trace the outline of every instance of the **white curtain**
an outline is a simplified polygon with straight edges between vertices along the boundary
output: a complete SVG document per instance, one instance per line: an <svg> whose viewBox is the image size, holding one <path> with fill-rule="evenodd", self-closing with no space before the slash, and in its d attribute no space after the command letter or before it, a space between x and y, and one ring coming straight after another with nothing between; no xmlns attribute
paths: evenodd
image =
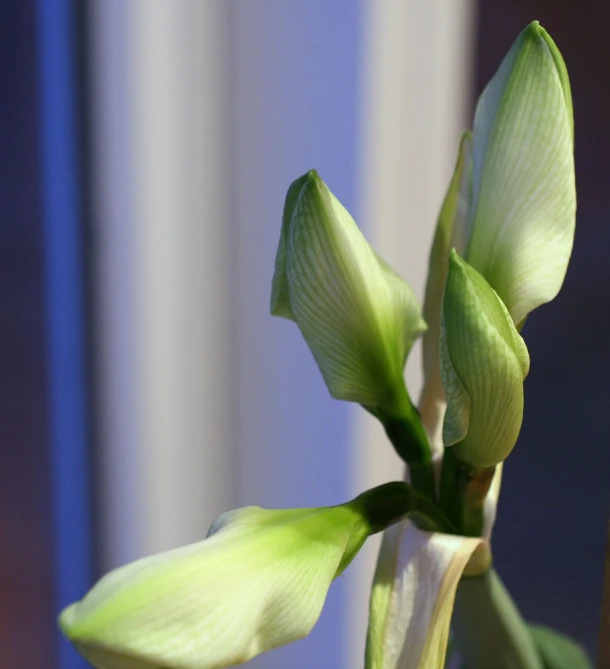
<svg viewBox="0 0 610 669"><path fill-rule="evenodd" d="M468 107L474 0L353 0L293 2L271 0L92 0L90 18L93 119L97 370L100 425L99 489L102 565L104 570L140 556L202 538L214 517L227 508L251 504L272 507L336 504L379 482L400 477L403 469L377 428L356 408L331 400L295 324L269 316L269 290L285 192L291 180L314 166L354 215L377 250L422 294L429 243ZM367 601L375 549L372 544L333 588L319 624L308 639L253 660L253 668L357 667L362 665ZM417 395L418 365L408 373L410 389Z"/></svg>

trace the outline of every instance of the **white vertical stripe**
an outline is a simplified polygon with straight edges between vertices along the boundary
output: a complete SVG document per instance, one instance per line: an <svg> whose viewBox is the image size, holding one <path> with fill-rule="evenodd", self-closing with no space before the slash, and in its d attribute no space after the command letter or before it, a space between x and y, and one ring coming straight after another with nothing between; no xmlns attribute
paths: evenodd
<svg viewBox="0 0 610 669"><path fill-rule="evenodd" d="M91 57L93 154L93 200L95 296L95 313L97 356L95 363L98 382L95 394L97 405L98 447L100 532L100 566L104 571L140 555L137 489L138 460L135 446L139 440L135 413L134 318L134 282L133 269L134 241L129 133L127 116L130 86L128 67L130 57L127 5L120 0L110 0L104 3L90 3Z"/></svg>
<svg viewBox="0 0 610 669"><path fill-rule="evenodd" d="M95 37L94 106L100 110L95 121L99 170L96 177L97 231L99 242L98 281L102 335L99 365L103 414L101 505L103 521L104 568L157 551L202 538L213 517L233 504L231 401L230 389L232 350L230 327L231 288L228 246L231 225L229 192L230 146L228 7L220 0L203 3L193 0L136 0L94 4L92 29Z"/></svg>
<svg viewBox="0 0 610 669"><path fill-rule="evenodd" d="M211 520L231 503L226 482L230 481L229 384L231 379L229 315L231 300L227 246L230 221L227 192L229 182L228 27L225 4L220 1L202 3L195 0L139 0L132 2L134 34L133 77L135 84L133 106L134 152L134 222L141 247L136 250L136 286L139 311L135 334L142 347L137 351L139 370L138 411L142 426L144 503L147 517L147 551L157 551L201 538Z"/></svg>
<svg viewBox="0 0 610 669"><path fill-rule="evenodd" d="M474 2L470 0L412 0L401 2L366 0L364 16L363 148L360 177L362 221L373 246L411 285L423 300L428 255L438 212L453 169L460 133L466 128L470 96L470 76L474 29ZM401 479L403 468L377 422L362 411L353 411L354 453L352 485L355 493L385 481ZM347 666L361 666L368 614L368 597L379 543L379 539L369 543L350 569L350 617ZM421 384L421 356L419 344L411 355L407 369L407 383L412 399L417 402Z"/></svg>

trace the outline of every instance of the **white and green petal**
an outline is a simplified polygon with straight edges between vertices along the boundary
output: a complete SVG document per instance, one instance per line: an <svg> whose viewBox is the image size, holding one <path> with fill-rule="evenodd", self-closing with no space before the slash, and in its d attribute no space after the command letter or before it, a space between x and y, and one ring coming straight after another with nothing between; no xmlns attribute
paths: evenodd
<svg viewBox="0 0 610 669"><path fill-rule="evenodd" d="M490 541L495 520L502 473L502 463L496 467L492 484L485 502L485 519L482 539L420 531L410 520L404 520L385 531L378 559L371 598L365 669L440 669L444 667L448 631L453 609L454 598L460 578L464 575L480 575L488 570L491 562Z"/></svg>
<svg viewBox="0 0 610 669"><path fill-rule="evenodd" d="M103 577L83 599L67 608L60 617L60 627L82 654L98 669L213 669L241 663L266 650L295 641L309 633L319 616L331 582L349 563L371 531L357 503L353 502L339 507L274 511L248 507L224 514L211 527L208 538L199 543L143 559L120 568Z"/></svg>
<svg viewBox="0 0 610 669"><path fill-rule="evenodd" d="M332 396L392 412L398 411L406 400L403 372L407 356L415 340L425 329L419 304L411 288L372 250L350 215L313 170L292 184L288 192L272 288L271 309L273 314L290 318L296 322L312 352Z"/></svg>
<svg viewBox="0 0 610 669"><path fill-rule="evenodd" d="M526 347L502 301L481 275L453 251L450 257L450 266L443 302L440 351L441 375L447 398L447 408L444 419L443 436L445 446L453 446L459 458L478 470L498 464L508 456L516 441L521 427L523 412L523 381L529 370L529 356Z"/></svg>
<svg viewBox="0 0 610 669"><path fill-rule="evenodd" d="M459 581L477 549L485 543L483 539L420 531L409 521L404 521L385 531L378 560L371 598L365 669L443 669L455 594Z"/></svg>
<svg viewBox="0 0 610 669"><path fill-rule="evenodd" d="M463 257L481 273L502 299L516 324L521 323L530 311L555 297L563 283L573 244L576 204L573 147L573 113L569 81L563 60L549 34L535 21L521 33L483 93L477 105L474 124L472 153L473 157L472 200L469 242Z"/></svg>
<svg viewBox="0 0 610 669"><path fill-rule="evenodd" d="M286 195L282 219L282 224L275 262L275 268L272 281L271 304L271 314L291 320L296 320L291 308L288 281L286 270L286 237L295 208L303 186L307 183L309 175L305 174L291 183Z"/></svg>

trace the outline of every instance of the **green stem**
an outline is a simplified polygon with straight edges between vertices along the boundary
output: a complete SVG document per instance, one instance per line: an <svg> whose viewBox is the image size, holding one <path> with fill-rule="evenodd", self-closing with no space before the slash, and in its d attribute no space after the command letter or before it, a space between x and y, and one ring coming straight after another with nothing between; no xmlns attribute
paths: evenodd
<svg viewBox="0 0 610 669"><path fill-rule="evenodd" d="M495 466L477 471L456 457L453 447L447 447L444 452L441 475L440 492L440 505L444 513L457 528L460 533L466 536L481 536L483 528L484 516L484 502L493 478Z"/></svg>
<svg viewBox="0 0 610 669"><path fill-rule="evenodd" d="M388 437L398 454L407 465L409 469L411 483L415 489L432 501L436 500L433 463L429 443L417 410L411 404L411 411L409 416L404 418L396 418L379 416Z"/></svg>
<svg viewBox="0 0 610 669"><path fill-rule="evenodd" d="M462 578L457 589L452 624L455 641L468 669L543 669L543 665L527 626L511 597L493 568L481 576Z"/></svg>
<svg viewBox="0 0 610 669"><path fill-rule="evenodd" d="M409 517L423 530L447 533L455 533L455 529L447 519L437 505L415 490L412 486L404 481L386 483L363 493L353 500L352 504L360 508L371 529L371 533L376 533L381 531L404 518Z"/></svg>

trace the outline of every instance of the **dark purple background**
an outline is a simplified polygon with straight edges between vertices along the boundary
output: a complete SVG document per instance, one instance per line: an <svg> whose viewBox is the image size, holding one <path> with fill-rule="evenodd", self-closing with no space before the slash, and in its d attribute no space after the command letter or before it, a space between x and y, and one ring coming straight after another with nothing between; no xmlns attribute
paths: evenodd
<svg viewBox="0 0 610 669"><path fill-rule="evenodd" d="M36 3L29 0L0 3L0 380L0 666L12 669L40 669L53 666L54 612L52 598L52 540L48 440L46 376L43 234L41 205L36 28Z"/></svg>

